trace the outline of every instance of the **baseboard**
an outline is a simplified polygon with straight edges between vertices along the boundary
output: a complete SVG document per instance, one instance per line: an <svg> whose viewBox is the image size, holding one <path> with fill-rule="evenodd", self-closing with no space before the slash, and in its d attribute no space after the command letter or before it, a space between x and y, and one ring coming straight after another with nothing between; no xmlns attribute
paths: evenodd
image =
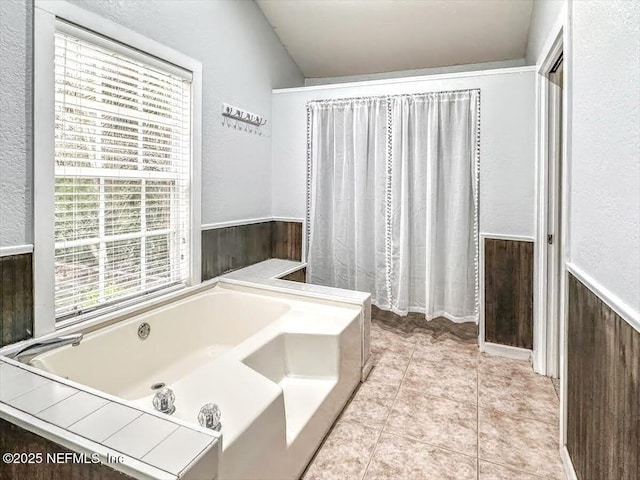
<svg viewBox="0 0 640 480"><path fill-rule="evenodd" d="M566 480L578 480L577 476L566 445L563 445L560 451L561 460L564 468Z"/></svg>
<svg viewBox="0 0 640 480"><path fill-rule="evenodd" d="M538 356L536 355L532 352L531 358L533 371L538 374L541 375L546 375L546 369L544 369L540 366Z"/></svg>
<svg viewBox="0 0 640 480"><path fill-rule="evenodd" d="M528 349L493 343L484 341L480 346L480 350L485 353L492 355L519 360L531 360L532 351Z"/></svg>

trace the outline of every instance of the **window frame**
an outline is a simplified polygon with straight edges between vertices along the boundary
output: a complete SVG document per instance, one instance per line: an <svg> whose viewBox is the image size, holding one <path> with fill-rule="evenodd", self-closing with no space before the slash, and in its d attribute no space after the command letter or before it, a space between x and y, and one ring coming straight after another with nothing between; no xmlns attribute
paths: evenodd
<svg viewBox="0 0 640 480"><path fill-rule="evenodd" d="M102 317L106 319L118 310L142 304L149 309L149 301L161 303L165 295L201 283L201 181L202 107L202 66L201 62L93 13L61 0L35 0L34 11L33 90L34 101L33 130L33 143L34 165L33 169L34 291L34 337L39 337L70 325L88 321L93 324ZM60 20L86 31L94 39L104 39L104 46L113 50L119 47L126 50L127 55L139 53L147 61L157 59L161 66L191 72L191 124L189 250L189 271L186 284L166 288L71 318L56 322L54 289L55 281L55 216L54 190L55 186L55 109L54 35Z"/></svg>

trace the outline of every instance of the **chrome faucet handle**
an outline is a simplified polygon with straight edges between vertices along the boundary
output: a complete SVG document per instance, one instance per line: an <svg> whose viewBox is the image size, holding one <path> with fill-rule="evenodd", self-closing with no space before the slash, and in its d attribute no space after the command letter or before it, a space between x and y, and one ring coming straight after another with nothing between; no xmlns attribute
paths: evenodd
<svg viewBox="0 0 640 480"><path fill-rule="evenodd" d="M175 393L169 388L165 387L159 390L158 390L153 399L153 405L155 409L163 413L170 415L174 413L175 409L174 403L175 401Z"/></svg>
<svg viewBox="0 0 640 480"><path fill-rule="evenodd" d="M221 416L221 412L217 404L213 403L209 403L202 406L198 415L198 420L200 425L206 428L212 429L216 431L220 431L222 427L220 420Z"/></svg>

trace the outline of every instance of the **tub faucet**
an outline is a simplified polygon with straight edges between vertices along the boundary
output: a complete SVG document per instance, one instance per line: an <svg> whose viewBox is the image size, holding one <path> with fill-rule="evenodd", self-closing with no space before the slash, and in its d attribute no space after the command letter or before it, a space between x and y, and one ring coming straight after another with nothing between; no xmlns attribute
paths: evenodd
<svg viewBox="0 0 640 480"><path fill-rule="evenodd" d="M221 412L217 404L213 403L209 403L204 405L203 406L198 415L198 420L200 425L206 428L212 429L216 431L220 431L222 427L220 420L221 416Z"/></svg>
<svg viewBox="0 0 640 480"><path fill-rule="evenodd" d="M157 391L152 401L154 408L158 411L170 415L174 413L175 409L174 403L175 401L175 394L169 387L165 387Z"/></svg>
<svg viewBox="0 0 640 480"><path fill-rule="evenodd" d="M53 338L36 342L26 346L14 353L9 355L8 356L22 363L28 364L34 357L48 351L67 345L78 346L83 338L83 334L77 333Z"/></svg>

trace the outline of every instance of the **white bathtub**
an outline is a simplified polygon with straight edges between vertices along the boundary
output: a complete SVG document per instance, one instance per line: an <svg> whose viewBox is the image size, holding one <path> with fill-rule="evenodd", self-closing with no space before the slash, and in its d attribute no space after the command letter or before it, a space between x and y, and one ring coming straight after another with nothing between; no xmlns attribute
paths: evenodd
<svg viewBox="0 0 640 480"><path fill-rule="evenodd" d="M176 395L174 416L196 424L200 407L206 403L216 402L222 410L223 442L220 472L212 472L211 478L228 479L297 479L361 378L361 356L360 307L237 286L223 284L86 335L79 346L61 348L36 357L32 362L34 366L130 401L152 411L153 383L165 383ZM138 326L144 322L150 324L150 334L144 341L138 337Z"/></svg>

